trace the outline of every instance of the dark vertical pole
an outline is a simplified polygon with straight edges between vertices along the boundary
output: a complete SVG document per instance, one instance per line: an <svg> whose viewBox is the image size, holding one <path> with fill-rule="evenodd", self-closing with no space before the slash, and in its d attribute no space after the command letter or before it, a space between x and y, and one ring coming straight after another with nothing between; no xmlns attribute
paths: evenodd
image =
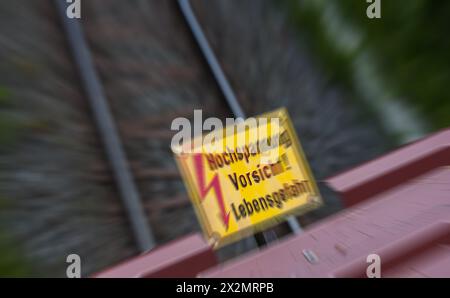
<svg viewBox="0 0 450 298"><path fill-rule="evenodd" d="M66 11L68 3L64 0L55 0L59 15L61 19L72 54L77 66L82 82L84 88L94 115L94 119L101 137L107 157L111 166L113 174L130 222L131 224L134 236L139 248L141 252L149 250L154 246L154 238L151 230L148 224L141 202L140 197L129 167L122 144L116 129L103 89L92 61L91 55L81 27L78 19L69 19L66 14Z"/></svg>

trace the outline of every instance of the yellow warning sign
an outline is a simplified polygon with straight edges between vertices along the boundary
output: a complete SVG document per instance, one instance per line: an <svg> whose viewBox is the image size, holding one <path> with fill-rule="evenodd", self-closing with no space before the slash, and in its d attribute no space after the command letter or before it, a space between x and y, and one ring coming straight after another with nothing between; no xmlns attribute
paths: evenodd
<svg viewBox="0 0 450 298"><path fill-rule="evenodd" d="M216 248L262 230L283 220L287 215L304 213L321 205L322 201L316 184L286 110L280 109L273 112L233 124L196 138L181 145L176 154L176 160L205 235Z"/></svg>

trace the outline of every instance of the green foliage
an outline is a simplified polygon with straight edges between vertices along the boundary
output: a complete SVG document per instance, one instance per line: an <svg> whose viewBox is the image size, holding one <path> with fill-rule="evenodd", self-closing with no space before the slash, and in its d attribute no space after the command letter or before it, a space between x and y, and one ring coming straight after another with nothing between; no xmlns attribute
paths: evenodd
<svg viewBox="0 0 450 298"><path fill-rule="evenodd" d="M12 244L8 238L7 240L1 230L0 232L1 233L0 240L0 277L20 277L29 276L31 271L26 261L22 258L21 254L17 251L17 246Z"/></svg>
<svg viewBox="0 0 450 298"><path fill-rule="evenodd" d="M388 85L393 90L421 112L435 129L446 127L450 126L450 94L447 89L450 84L450 39L446 36L450 25L450 0L408 0L382 1L382 18L370 20L366 15L367 4L365 0L311 0L302 1L286 0L294 21L304 30L308 33L314 49L327 66L329 71L332 76L351 86L351 77L349 65L353 62L354 55L367 50L374 54L377 66ZM333 14L325 14L328 17L324 19L324 11L331 2L337 7L344 20L354 29L362 33L362 40L360 45L351 53L341 51L327 36L323 22L333 22Z"/></svg>
<svg viewBox="0 0 450 298"><path fill-rule="evenodd" d="M12 97L11 92L7 88L0 86L0 150L4 149L4 146L14 144L18 138L23 128L23 124L19 121L9 109L12 105Z"/></svg>
<svg viewBox="0 0 450 298"><path fill-rule="evenodd" d="M15 142L19 136L21 129L22 129L22 125L16 121L16 119L5 113L0 113L0 145L7 145L15 143Z"/></svg>
<svg viewBox="0 0 450 298"><path fill-rule="evenodd" d="M21 277L29 275L31 271L19 250L17 249L18 245L8 237L8 233L4 229L0 229L0 277ZM15 142L22 129L21 123L12 115L8 109L12 106L12 97L11 92L7 88L0 86L0 150L3 150L5 145L9 145ZM4 210L5 208L9 207L8 203L9 201L2 197L0 197L0 210Z"/></svg>
<svg viewBox="0 0 450 298"><path fill-rule="evenodd" d="M11 95L9 89L8 89L5 87L0 86L0 107L4 106L9 104L10 102Z"/></svg>
<svg viewBox="0 0 450 298"><path fill-rule="evenodd" d="M19 248L20 246L17 242L12 240L5 228L0 227L0 277L18 277L31 276L32 271L28 261L23 258L23 254ZM0 210L4 210L11 207L11 201L6 199L5 197L0 196Z"/></svg>

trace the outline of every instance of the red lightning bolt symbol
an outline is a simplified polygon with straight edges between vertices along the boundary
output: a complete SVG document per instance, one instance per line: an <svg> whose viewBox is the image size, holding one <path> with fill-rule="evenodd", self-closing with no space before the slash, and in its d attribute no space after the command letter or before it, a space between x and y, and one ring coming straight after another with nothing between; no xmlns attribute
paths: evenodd
<svg viewBox="0 0 450 298"><path fill-rule="evenodd" d="M194 161L194 165L196 170L197 179L199 186L199 190L201 199L204 200L205 197L210 190L213 189L216 195L217 200L221 213L221 218L227 230L229 223L229 218L230 212L226 213L225 206L218 174L215 174L211 181L206 185L204 170L204 165L203 160L201 154L195 154L193 157Z"/></svg>

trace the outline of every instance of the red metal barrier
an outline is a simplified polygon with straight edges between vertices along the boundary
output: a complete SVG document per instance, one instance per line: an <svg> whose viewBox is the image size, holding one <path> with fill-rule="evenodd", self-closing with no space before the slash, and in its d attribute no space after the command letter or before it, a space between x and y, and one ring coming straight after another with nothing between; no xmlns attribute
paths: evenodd
<svg viewBox="0 0 450 298"><path fill-rule="evenodd" d="M333 190L341 194L344 204L348 207L405 182L426 172L441 166L450 165L450 128L441 132L432 135L426 138L401 148L380 158L374 160L363 165L336 176L328 179L327 182Z"/></svg>
<svg viewBox="0 0 450 298"><path fill-rule="evenodd" d="M139 277L143 278L156 277L194 277L200 272L217 264L215 256L213 252L208 245L198 233L172 242L168 244L155 249L145 254L135 257L120 264L95 275L94 277L106 278L111 277Z"/></svg>
<svg viewBox="0 0 450 298"><path fill-rule="evenodd" d="M305 233L244 257L199 274L206 277L366 277L366 259L369 254L378 254L381 259L382 277L450 277L450 166L450 130L446 130L414 143L328 180L329 185L342 196L345 203L351 207L307 229Z"/></svg>
<svg viewBox="0 0 450 298"><path fill-rule="evenodd" d="M398 150L327 180L330 187L340 194L344 202L349 208L310 227L302 234L290 238L224 264L213 267L216 263L214 254L199 235L188 237L133 259L97 275L96 277L188 277L192 276L211 277L365 277L367 265L366 259L369 254L378 254L381 259L382 277L450 277L450 129L398 149Z"/></svg>

